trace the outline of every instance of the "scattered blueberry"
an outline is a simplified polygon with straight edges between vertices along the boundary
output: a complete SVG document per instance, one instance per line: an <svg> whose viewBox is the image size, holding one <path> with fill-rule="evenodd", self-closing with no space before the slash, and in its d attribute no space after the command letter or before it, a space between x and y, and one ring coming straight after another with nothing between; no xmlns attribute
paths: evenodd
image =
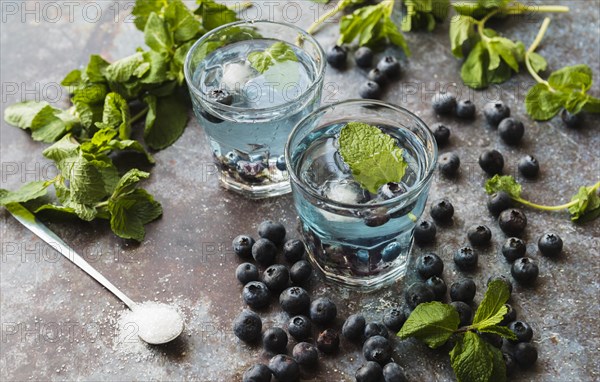
<svg viewBox="0 0 600 382"><path fill-rule="evenodd" d="M384 56L377 64L377 69L383 73L389 78L396 78L400 76L401 70L401 66L399 61L395 57L391 56Z"/></svg>
<svg viewBox="0 0 600 382"><path fill-rule="evenodd" d="M414 233L414 239L417 245L422 246L428 245L434 242L437 231L437 229L434 223L426 220L423 220L415 226Z"/></svg>
<svg viewBox="0 0 600 382"><path fill-rule="evenodd" d="M329 323L333 321L336 317L337 313L337 308L333 301L326 297L316 298L311 304L310 307L310 317L312 321L318 324L324 325Z"/></svg>
<svg viewBox="0 0 600 382"><path fill-rule="evenodd" d="M487 203L487 207L492 215L497 216L503 211L510 208L512 205L512 200L508 193L503 191L499 191L491 195Z"/></svg>
<svg viewBox="0 0 600 382"><path fill-rule="evenodd" d="M432 276L425 281L426 285L431 288L431 289L434 293L436 301L441 301L444 299L447 289L446 283L444 281L441 277L437 276Z"/></svg>
<svg viewBox="0 0 600 382"><path fill-rule="evenodd" d="M389 308L384 311L383 320L384 325L392 332L397 333L402 327L404 323L407 319L407 316L403 308L398 307Z"/></svg>
<svg viewBox="0 0 600 382"><path fill-rule="evenodd" d="M352 341L356 341L361 339L363 335L365 326L366 324L364 316L360 314L353 314L348 317L344 323L342 328L342 332L343 336Z"/></svg>
<svg viewBox="0 0 600 382"><path fill-rule="evenodd" d="M453 94L449 93L441 92L437 92L432 98L432 107L436 113L441 114L449 114L454 112L457 106L456 98Z"/></svg>
<svg viewBox="0 0 600 382"><path fill-rule="evenodd" d="M480 166L488 175L492 176L497 174L501 174L504 166L504 159L501 153L496 150L487 150L480 155L478 162Z"/></svg>
<svg viewBox="0 0 600 382"><path fill-rule="evenodd" d="M405 290L405 298L406 302L411 309L413 309L421 303L430 302L435 300L435 294L426 284L421 282L418 282L413 284Z"/></svg>
<svg viewBox="0 0 600 382"><path fill-rule="evenodd" d="M375 322L371 322L373 323L369 323L365 326L364 333L364 337L365 339L370 338L376 336L381 336L386 338L390 337L387 329L385 325Z"/></svg>
<svg viewBox="0 0 600 382"><path fill-rule="evenodd" d="M271 265L274 261L277 253L277 249L273 242L267 239L261 238L252 246L252 255L256 262L262 265Z"/></svg>
<svg viewBox="0 0 600 382"><path fill-rule="evenodd" d="M518 169L523 177L531 179L537 177L540 169L537 159L530 155L526 155L519 160L518 165Z"/></svg>
<svg viewBox="0 0 600 382"><path fill-rule="evenodd" d="M317 347L320 351L326 354L332 354L338 351L340 342L339 335L337 331L333 329L327 329L320 333L316 341Z"/></svg>
<svg viewBox="0 0 600 382"><path fill-rule="evenodd" d="M275 377L279 381L291 382L295 382L299 380L300 372L299 366L293 358L283 354L279 354L272 357L269 363L269 368Z"/></svg>
<svg viewBox="0 0 600 382"><path fill-rule="evenodd" d="M503 326L507 325L511 322L515 321L517 317L516 311L514 309L510 304L504 304L504 305L507 309L507 313L504 315L502 321L497 325L501 325Z"/></svg>
<svg viewBox="0 0 600 382"><path fill-rule="evenodd" d="M312 268L310 264L307 260L300 260L293 264L290 270L290 278L292 282L297 285L303 284L305 282L309 279L312 273Z"/></svg>
<svg viewBox="0 0 600 382"><path fill-rule="evenodd" d="M486 246L490 243L492 235L491 230L487 226L483 225L473 225L468 229L467 234L468 239L472 245L477 246Z"/></svg>
<svg viewBox="0 0 600 382"><path fill-rule="evenodd" d="M569 128L577 128L581 126L583 122L584 118L584 117L583 113L572 114L565 109L563 109L560 114L561 118L565 125Z"/></svg>
<svg viewBox="0 0 600 382"><path fill-rule="evenodd" d="M462 247L456 251L453 258L455 263L459 269L464 270L472 270L477 267L478 259L478 254L470 247Z"/></svg>
<svg viewBox="0 0 600 382"><path fill-rule="evenodd" d="M502 275L498 275L494 276L490 276L487 281L486 286L490 286L488 285L493 281L498 280L502 282L507 286L510 295L511 293L512 295L513 287L513 286L511 282L506 276Z"/></svg>
<svg viewBox="0 0 600 382"><path fill-rule="evenodd" d="M283 265L279 264L275 264L270 266L264 271L262 280L264 284L268 287L271 292L275 293L279 293L287 287L289 283L289 271L287 267Z"/></svg>
<svg viewBox="0 0 600 382"><path fill-rule="evenodd" d="M378 194L382 199L387 200L391 199L395 197L403 194L407 191L405 187L400 183L394 182L390 182L381 186L378 191Z"/></svg>
<svg viewBox="0 0 600 382"><path fill-rule="evenodd" d="M416 268L419 274L423 279L427 279L433 276L439 276L442 274L444 266L442 259L438 255L434 253L426 253L426 254L419 256L416 261Z"/></svg>
<svg viewBox="0 0 600 382"><path fill-rule="evenodd" d="M458 313L460 322L459 325L460 327L470 325L472 320L473 312L472 308L466 303L462 301L452 301L449 305L453 306Z"/></svg>
<svg viewBox="0 0 600 382"><path fill-rule="evenodd" d="M506 353L508 352L504 352L502 353L505 365L506 371L507 376L513 375L516 369L516 362L513 357L512 354Z"/></svg>
<svg viewBox="0 0 600 382"><path fill-rule="evenodd" d="M527 257L522 257L514 261L511 270L511 274L515 280L521 283L531 283L536 280L539 273L539 269L537 263L533 260Z"/></svg>
<svg viewBox="0 0 600 382"><path fill-rule="evenodd" d="M245 235L239 235L234 239L232 243L233 249L235 254L243 258L250 258L252 255L252 248L255 243L254 239L252 237Z"/></svg>
<svg viewBox="0 0 600 382"><path fill-rule="evenodd" d="M296 286L285 289L283 292L281 292L279 301L281 306L284 311L291 315L294 315L307 312L310 306L310 298L308 292L302 288L297 286Z"/></svg>
<svg viewBox="0 0 600 382"><path fill-rule="evenodd" d="M263 283L259 281L253 281L246 284L243 289L242 294L243 299L247 305L253 308L260 308L269 305L271 296L268 287Z"/></svg>
<svg viewBox="0 0 600 382"><path fill-rule="evenodd" d="M386 262L394 261L400 254L402 250L402 246L398 242L394 241L386 245L381 252L382 260Z"/></svg>
<svg viewBox="0 0 600 382"><path fill-rule="evenodd" d="M454 208L452 204L449 200L444 198L436 201L432 205L430 210L430 214L435 221L438 222L445 223L450 222L454 214Z"/></svg>
<svg viewBox="0 0 600 382"><path fill-rule="evenodd" d="M385 365L389 361L391 356L392 348L388 339L382 336L375 336L367 339L363 345L363 355L367 361L372 361L377 362L381 365Z"/></svg>
<svg viewBox="0 0 600 382"><path fill-rule="evenodd" d="M504 119L510 117L510 108L501 101L496 101L488 103L484 106L483 112L488 124L496 128L500 122Z"/></svg>
<svg viewBox="0 0 600 382"><path fill-rule="evenodd" d="M476 290L476 286L473 280L469 278L465 278L457 281L452 284L450 288L450 296L452 301L461 301L467 304L471 304L475 296Z"/></svg>
<svg viewBox="0 0 600 382"><path fill-rule="evenodd" d="M362 68L369 68L372 64L374 55L372 50L369 48L365 46L363 46L356 50L354 54L354 58L357 66L361 67Z"/></svg>
<svg viewBox="0 0 600 382"><path fill-rule="evenodd" d="M288 341L288 337L286 333L282 328L277 327L273 327L268 329L264 332L262 337L263 341L263 345L266 351L271 352L277 354L281 354L285 353Z"/></svg>
<svg viewBox="0 0 600 382"><path fill-rule="evenodd" d="M337 45L335 45L327 52L326 57L327 62L334 68L341 69L345 68L346 64L347 57L347 53L345 49Z"/></svg>
<svg viewBox="0 0 600 382"><path fill-rule="evenodd" d="M443 147L448 143L450 135L450 130L448 127L441 123L436 123L431 127L432 129L433 134L437 143L438 147Z"/></svg>
<svg viewBox="0 0 600 382"><path fill-rule="evenodd" d="M245 371L242 378L242 382L270 382L272 375L271 371L266 365L262 364L253 365Z"/></svg>
<svg viewBox="0 0 600 382"><path fill-rule="evenodd" d="M467 99L465 100L461 100L457 102L456 109L456 113L457 117L465 119L470 119L474 118L476 110L475 104L471 101L471 100Z"/></svg>
<svg viewBox="0 0 600 382"><path fill-rule="evenodd" d="M283 254L286 260L291 263L295 263L303 258L305 252L305 248L304 243L300 240L294 239L286 241L283 247Z"/></svg>
<svg viewBox="0 0 600 382"><path fill-rule="evenodd" d="M514 237L509 237L505 242L502 247L501 251L503 255L508 262L512 262L519 258L524 257L526 253L526 244L522 239Z"/></svg>
<svg viewBox="0 0 600 382"><path fill-rule="evenodd" d="M512 236L520 236L523 232L527 224L527 219L525 214L521 210L517 209L509 209L502 212L498 218L498 222L501 229L505 234Z"/></svg>
<svg viewBox="0 0 600 382"><path fill-rule="evenodd" d="M358 93L361 98L368 99L379 99L381 96L382 90L379 84L376 82L370 80L365 82L359 86Z"/></svg>
<svg viewBox="0 0 600 382"><path fill-rule="evenodd" d="M276 168L281 171L287 171L285 156L283 155L282 155L278 157L276 163Z"/></svg>
<svg viewBox="0 0 600 382"><path fill-rule="evenodd" d="M383 371L384 382L407 382L406 376L402 367L396 363L391 362L384 366Z"/></svg>
<svg viewBox="0 0 600 382"><path fill-rule="evenodd" d="M247 310L243 310L233 321L233 330L235 335L241 340L248 343L252 343L257 341L260 337L262 328L262 322L260 317L255 313L251 311Z"/></svg>
<svg viewBox="0 0 600 382"><path fill-rule="evenodd" d="M527 368L533 365L537 361L538 355L537 350L533 344L526 342L521 342L516 345L513 352L514 358L518 365L523 368Z"/></svg>
<svg viewBox="0 0 600 382"><path fill-rule="evenodd" d="M389 80L387 76L377 68L373 68L368 72L367 76L368 80L375 82L381 86L384 86Z"/></svg>
<svg viewBox="0 0 600 382"><path fill-rule="evenodd" d="M378 362L368 361L359 368L356 372L355 376L356 382L380 382L383 375L382 368Z"/></svg>
<svg viewBox="0 0 600 382"><path fill-rule="evenodd" d="M550 257L554 257L559 255L562 251L563 247L563 242L559 235L554 233L545 233L539 238L538 243L538 247L542 255Z"/></svg>
<svg viewBox="0 0 600 382"><path fill-rule="evenodd" d="M513 321L507 326L515 335L517 339L513 343L522 342L530 342L533 337L533 331L530 325L523 321Z"/></svg>
<svg viewBox="0 0 600 382"><path fill-rule="evenodd" d="M369 255L370 257L368 250L363 249L359 249L356 254L357 258L359 261L364 263L368 263L369 259Z"/></svg>
<svg viewBox="0 0 600 382"><path fill-rule="evenodd" d="M438 165L440 170L443 175L449 178L452 178L456 176L460 167L460 159L458 155L454 152L449 152L441 155L438 160Z"/></svg>
<svg viewBox="0 0 600 382"><path fill-rule="evenodd" d="M261 222L258 228L259 237L267 239L274 243L274 244L279 245L283 243L286 235L286 230L284 226L280 223L268 220Z"/></svg>
<svg viewBox="0 0 600 382"><path fill-rule="evenodd" d="M520 142L524 134L524 126L522 122L514 118L506 118L502 120L498 126L498 132L501 138L506 144L511 145L515 145Z"/></svg>
<svg viewBox="0 0 600 382"><path fill-rule="evenodd" d="M293 358L295 359L298 364L304 367L312 368L316 366L318 362L318 353L317 349L313 344L306 342L300 342L294 346L292 353Z"/></svg>
<svg viewBox="0 0 600 382"><path fill-rule="evenodd" d="M254 264L250 263L241 263L236 269L236 278L244 285L252 281L258 281L260 277L258 268Z"/></svg>
<svg viewBox="0 0 600 382"><path fill-rule="evenodd" d="M305 316L299 315L291 318L288 323L288 332L292 337L298 341L302 341L306 340L311 337L312 333L312 325L309 319Z"/></svg>

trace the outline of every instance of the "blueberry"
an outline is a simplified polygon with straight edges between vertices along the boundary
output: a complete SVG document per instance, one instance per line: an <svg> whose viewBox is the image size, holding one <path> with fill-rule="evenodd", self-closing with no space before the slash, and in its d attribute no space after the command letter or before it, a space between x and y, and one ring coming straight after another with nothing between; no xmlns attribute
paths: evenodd
<svg viewBox="0 0 600 382"><path fill-rule="evenodd" d="M470 325L472 320L473 312L472 308L466 303L462 301L452 301L449 305L453 306L458 313L460 322L459 325L461 327Z"/></svg>
<svg viewBox="0 0 600 382"><path fill-rule="evenodd" d="M338 332L333 329L327 329L320 333L316 341L317 347L320 351L326 354L333 354L339 350L339 345L340 341Z"/></svg>
<svg viewBox="0 0 600 382"><path fill-rule="evenodd" d="M457 105L456 98L453 94L449 93L441 92L437 92L432 98L432 107L435 112L439 114L450 114L454 112Z"/></svg>
<svg viewBox="0 0 600 382"><path fill-rule="evenodd" d="M516 362L511 354L504 352L502 353L503 357L507 376L513 375L516 369Z"/></svg>
<svg viewBox="0 0 600 382"><path fill-rule="evenodd" d="M260 308L269 305L270 301L270 293L268 287L263 283L259 281L253 281L246 284L243 289L242 294L243 299L247 305L253 308Z"/></svg>
<svg viewBox="0 0 600 382"><path fill-rule="evenodd" d="M492 102L488 103L484 106L483 112L488 124L496 128L500 122L504 119L510 117L510 108L501 101Z"/></svg>
<svg viewBox="0 0 600 382"><path fill-rule="evenodd" d="M470 100L466 99L467 100L461 100L457 102L456 109L456 113L457 117L465 119L470 119L474 118L476 110L475 104Z"/></svg>
<svg viewBox="0 0 600 382"><path fill-rule="evenodd" d="M418 282L413 284L405 290L405 298L406 302L411 309L416 308L420 303L430 302L435 300L435 294L426 284L421 282Z"/></svg>
<svg viewBox="0 0 600 382"><path fill-rule="evenodd" d="M490 276L487 281L486 286L490 287L489 286L489 284L493 281L499 280L499 281L503 282L506 286L508 288L509 294L512 294L513 288L513 286L511 282L506 276L502 275L498 275L494 276Z"/></svg>
<svg viewBox="0 0 600 382"><path fill-rule="evenodd" d="M241 263L236 269L236 278L244 285L252 281L259 281L259 271L257 267L253 264L249 263Z"/></svg>
<svg viewBox="0 0 600 382"><path fill-rule="evenodd" d="M383 73L389 78L396 78L400 76L401 70L401 66L399 61L395 57L391 56L386 56L381 58L377 65L377 69Z"/></svg>
<svg viewBox="0 0 600 382"><path fill-rule="evenodd" d="M478 162L483 171L492 176L497 174L501 174L504 166L504 159L501 153L496 150L487 150L480 155Z"/></svg>
<svg viewBox="0 0 600 382"><path fill-rule="evenodd" d="M264 271L262 280L264 284L268 287L271 292L275 293L279 293L287 287L289 283L289 271L287 267L283 265L279 264L275 264L270 266Z"/></svg>
<svg viewBox="0 0 600 382"><path fill-rule="evenodd" d="M269 368L275 377L278 381L295 382L299 380L300 376L300 369L297 363L293 358L283 354L278 354L273 357L269 362Z"/></svg>
<svg viewBox="0 0 600 382"><path fill-rule="evenodd" d="M455 282L451 285L450 290L450 296L452 301L461 301L465 303L470 304L473 300L475 296L476 290L476 286L473 280L469 278L465 278Z"/></svg>
<svg viewBox="0 0 600 382"><path fill-rule="evenodd" d="M509 209L502 212L498 218L498 222L501 229L504 233L510 236L520 236L523 232L527 224L527 219L525 214L521 210L517 209Z"/></svg>
<svg viewBox="0 0 600 382"><path fill-rule="evenodd" d="M364 338L367 339L376 336L381 336L386 338L390 337L387 329L385 325L381 324L382 323L372 322L374 323L369 323L365 326L364 333Z"/></svg>
<svg viewBox="0 0 600 382"><path fill-rule="evenodd" d="M274 244L279 245L283 243L286 235L286 230L284 226L280 223L268 220L261 222L258 228L259 237L267 239L274 243Z"/></svg>
<svg viewBox="0 0 600 382"><path fill-rule="evenodd" d="M463 247L456 251L453 258L456 265L459 269L464 270L472 270L476 268L478 261L478 254L470 247Z"/></svg>
<svg viewBox="0 0 600 382"><path fill-rule="evenodd" d="M243 310L233 321L233 330L235 335L241 340L245 342L251 343L256 342L260 338L262 327L262 322L260 317L255 313L251 311L247 310Z"/></svg>
<svg viewBox="0 0 600 382"><path fill-rule="evenodd" d="M361 67L362 68L369 68L372 64L374 55L372 50L369 48L365 46L363 46L356 50L354 54L354 58L357 66Z"/></svg>
<svg viewBox="0 0 600 382"><path fill-rule="evenodd" d="M491 195L487 203L487 207L492 215L497 216L503 211L510 208L512 205L512 200L509 194L503 191L499 191Z"/></svg>
<svg viewBox="0 0 600 382"><path fill-rule="evenodd" d="M356 382L380 382L383 376L382 367L376 362L368 361L359 368L356 372L355 376Z"/></svg>
<svg viewBox="0 0 600 382"><path fill-rule="evenodd" d="M283 155L282 155L278 157L276 163L276 168L281 171L287 171L285 156Z"/></svg>
<svg viewBox="0 0 600 382"><path fill-rule="evenodd" d="M460 167L460 159L458 155L454 152L449 152L441 155L438 160L438 164L440 171L445 177L452 178L456 176Z"/></svg>
<svg viewBox="0 0 600 382"><path fill-rule="evenodd" d="M344 323L342 328L342 332L343 336L352 341L356 341L361 339L363 335L365 326L365 317L361 314L353 314L348 317Z"/></svg>
<svg viewBox="0 0 600 382"><path fill-rule="evenodd" d="M545 233L539 238L538 243L538 247L542 255L550 257L554 257L559 255L562 251L563 247L563 242L559 235L554 233Z"/></svg>
<svg viewBox="0 0 600 382"><path fill-rule="evenodd" d="M327 324L331 322L336 318L337 312L337 308L333 301L326 297L316 298L311 304L310 307L310 317L312 321L318 324L323 325Z"/></svg>
<svg viewBox="0 0 600 382"><path fill-rule="evenodd" d="M273 263L276 257L277 249L273 242L267 239L261 238L252 246L252 255L256 262L262 265L269 265Z"/></svg>
<svg viewBox="0 0 600 382"><path fill-rule="evenodd" d="M396 260L402 251L402 247L399 243L394 241L386 245L381 252L381 255L382 261L389 262Z"/></svg>
<svg viewBox="0 0 600 382"><path fill-rule="evenodd" d="M388 212L387 208L383 207L378 208L366 210L364 214L364 222L366 226L373 227L378 227L385 224L389 221L390 217L387 213Z"/></svg>
<svg viewBox="0 0 600 382"><path fill-rule="evenodd" d="M450 135L450 130L448 127L441 123L437 123L432 126L432 131L436 141L438 147L443 147L448 143Z"/></svg>
<svg viewBox="0 0 600 382"><path fill-rule="evenodd" d="M468 229L467 234L468 239L471 244L475 246L486 246L490 243L492 235L491 230L487 226L483 225L473 225Z"/></svg>
<svg viewBox="0 0 600 382"><path fill-rule="evenodd" d="M449 200L444 198L436 201L432 205L430 210L430 214L433 219L437 222L445 223L450 222L454 214L454 208L452 204Z"/></svg>
<svg viewBox="0 0 600 382"><path fill-rule="evenodd" d="M310 277L312 273L312 268L308 261L304 260L300 260L293 264L290 270L290 278L292 282L297 285L305 283Z"/></svg>
<svg viewBox="0 0 600 382"><path fill-rule="evenodd" d="M369 80L359 86L358 93L361 98L368 99L380 99L382 91L380 85L376 82Z"/></svg>
<svg viewBox="0 0 600 382"><path fill-rule="evenodd" d="M437 230L436 225L432 222L425 220L423 220L415 226L414 233L414 239L417 245L422 246L432 244L435 240Z"/></svg>
<svg viewBox="0 0 600 382"><path fill-rule="evenodd" d="M282 328L277 327L273 327L268 329L264 332L262 337L263 341L263 345L266 351L277 354L285 354L288 341L288 337L286 333Z"/></svg>
<svg viewBox="0 0 600 382"><path fill-rule="evenodd" d="M408 317L407 317L406 313L403 308L397 307L389 308L384 311L383 320L384 325L392 332L397 333L401 329Z"/></svg>
<svg viewBox="0 0 600 382"><path fill-rule="evenodd" d="M305 316L299 315L291 318L288 323L288 332L292 337L298 341L302 341L306 340L311 337L312 333L312 325L309 319Z"/></svg>
<svg viewBox="0 0 600 382"><path fill-rule="evenodd" d="M388 82L389 80L387 76L377 68L373 68L368 72L367 77L368 80L375 82L381 86L385 86Z"/></svg>
<svg viewBox="0 0 600 382"><path fill-rule="evenodd" d="M363 345L363 355L367 361L372 361L377 362L381 365L385 365L389 361L391 356L392 348L388 339L384 337L380 336L374 336L367 339Z"/></svg>
<svg viewBox="0 0 600 382"><path fill-rule="evenodd" d="M283 254L286 260L291 263L294 263L302 259L305 253L305 248L304 243L300 240L294 239L286 241L283 247Z"/></svg>
<svg viewBox="0 0 600 382"><path fill-rule="evenodd" d="M523 177L531 179L537 177L540 168L537 159L530 155L526 155L519 160L518 165L518 169Z"/></svg>
<svg viewBox="0 0 600 382"><path fill-rule="evenodd" d="M216 102L225 105L230 106L233 102L233 97L230 93L223 89L211 89L207 94L208 98L213 102ZM220 118L205 110L201 110L201 114L204 118L213 123L220 123L224 120Z"/></svg>
<svg viewBox="0 0 600 382"><path fill-rule="evenodd" d="M419 274L423 279L427 279L433 276L439 276L442 274L444 266L442 259L438 255L434 253L427 253L417 258L416 264L416 268Z"/></svg>
<svg viewBox="0 0 600 382"><path fill-rule="evenodd" d="M266 365L262 364L253 365L245 371L242 378L242 382L270 382L272 375L271 371Z"/></svg>
<svg viewBox="0 0 600 382"><path fill-rule="evenodd" d="M309 295L306 290L300 287L295 286L286 289L282 292L281 292L279 301L281 306L284 311L291 315L294 315L307 312L310 306L310 299Z"/></svg>
<svg viewBox="0 0 600 382"><path fill-rule="evenodd" d="M563 109L560 114L561 118L565 125L569 128L577 128L581 126L583 122L584 118L584 117L583 113L572 114L565 109Z"/></svg>
<svg viewBox="0 0 600 382"><path fill-rule="evenodd" d="M241 160L237 162L236 170L241 177L247 179L255 179L264 169L264 164L261 162L252 162Z"/></svg>
<svg viewBox="0 0 600 382"><path fill-rule="evenodd" d="M504 304L504 305L507 309L507 313L504 315L502 321L497 325L501 325L503 326L507 325L511 322L515 321L517 317L516 311L514 309L510 304Z"/></svg>
<svg viewBox="0 0 600 382"><path fill-rule="evenodd" d="M524 257L526 253L526 244L522 239L514 237L509 237L505 242L502 247L501 251L503 255L507 261L512 262L519 258Z"/></svg>
<svg viewBox="0 0 600 382"><path fill-rule="evenodd" d="M370 255L369 254L368 250L363 249L359 249L356 253L357 258L360 262L367 263L368 263Z"/></svg>
<svg viewBox="0 0 600 382"><path fill-rule="evenodd" d="M318 353L317 349L313 344L306 342L300 342L294 346L292 351L292 355L296 362L301 366L309 368L312 368L316 366L318 362Z"/></svg>
<svg viewBox="0 0 600 382"><path fill-rule="evenodd" d="M407 382L406 376L402 367L396 363L390 361L383 369L383 376L385 382Z"/></svg>
<svg viewBox="0 0 600 382"><path fill-rule="evenodd" d="M487 342L491 345L498 349L501 349L503 345L503 340L502 336L499 335L494 333L481 333L481 337Z"/></svg>
<svg viewBox="0 0 600 382"><path fill-rule="evenodd" d="M535 281L539 273L539 269L537 263L533 260L527 257L521 257L514 262L511 269L511 273L514 279L519 282L526 284L531 283Z"/></svg>
<svg viewBox="0 0 600 382"><path fill-rule="evenodd" d="M346 64L347 57L347 53L345 49L337 45L335 45L327 52L326 57L327 62L334 68L341 69L345 68Z"/></svg>
<svg viewBox="0 0 600 382"><path fill-rule="evenodd" d="M510 145L514 145L518 144L521 140L524 134L524 126L522 122L514 118L506 118L502 120L498 126L498 132L501 138L506 144Z"/></svg>
<svg viewBox="0 0 600 382"><path fill-rule="evenodd" d="M235 254L243 258L250 258L252 255L252 248L255 243L254 239L252 237L245 235L239 235L234 239L232 243L233 249Z"/></svg>
<svg viewBox="0 0 600 382"><path fill-rule="evenodd" d="M516 340L511 341L514 343L521 342L530 342L533 336L533 331L530 325L523 321L514 321L508 324L508 328L516 335Z"/></svg>
<svg viewBox="0 0 600 382"><path fill-rule="evenodd" d="M407 191L405 187L400 183L394 182L390 182L381 186L378 191L378 195L384 200L388 200L403 194Z"/></svg>
<svg viewBox="0 0 600 382"><path fill-rule="evenodd" d="M225 164L232 168L236 168L237 164L241 159L239 155L234 152L230 151L225 155L224 160Z"/></svg>
<svg viewBox="0 0 600 382"><path fill-rule="evenodd" d="M447 289L446 283L444 281L441 277L437 276L432 276L425 281L426 285L431 288L431 289L434 293L436 301L441 301L444 299Z"/></svg>
<svg viewBox="0 0 600 382"><path fill-rule="evenodd" d="M538 355L537 350L533 344L526 342L521 342L516 345L513 352L514 358L518 365L523 368L527 368L533 365L537 361Z"/></svg>

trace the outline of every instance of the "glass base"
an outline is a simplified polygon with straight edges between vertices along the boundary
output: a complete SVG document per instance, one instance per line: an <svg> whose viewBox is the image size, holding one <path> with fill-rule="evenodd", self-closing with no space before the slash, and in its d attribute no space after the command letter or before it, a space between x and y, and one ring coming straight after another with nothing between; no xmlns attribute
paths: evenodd
<svg viewBox="0 0 600 382"><path fill-rule="evenodd" d="M219 178L221 186L226 189L242 195L250 199L263 199L287 194L291 192L290 182L288 180L276 183L271 183L264 185L258 184L252 185L254 184L243 183L235 179L224 174L221 174Z"/></svg>

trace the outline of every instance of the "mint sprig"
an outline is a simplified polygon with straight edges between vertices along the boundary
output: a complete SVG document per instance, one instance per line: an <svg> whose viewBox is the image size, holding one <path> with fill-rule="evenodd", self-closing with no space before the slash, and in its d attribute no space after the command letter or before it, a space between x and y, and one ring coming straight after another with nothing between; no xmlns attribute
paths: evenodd
<svg viewBox="0 0 600 382"><path fill-rule="evenodd" d="M404 159L402 149L398 147L393 137L382 132L379 128L360 122L350 122L341 129L339 139L339 151L345 163L350 167L354 179L360 183L362 187L372 193L376 193L381 186L390 182L400 182L404 175L408 165Z"/></svg>
<svg viewBox="0 0 600 382"><path fill-rule="evenodd" d="M450 0L404 0L403 4L406 10L402 20L401 29L405 32L413 30L425 29L430 32L433 31L437 23L443 22L447 17L450 6Z"/></svg>
<svg viewBox="0 0 600 382"><path fill-rule="evenodd" d="M422 340L431 348L437 348L453 338L456 343L449 354L452 367L459 382L501 382L506 381L506 370L501 351L482 339L479 334L487 332L497 334L508 339L516 339L515 334L508 329L497 325L506 313L507 309L504 305L510 296L507 285L500 280L495 280L490 283L483 299L477 310L472 325L460 328L458 313L452 306L437 302L424 303L417 306L413 311L397 335L402 339L412 337Z"/></svg>
<svg viewBox="0 0 600 382"><path fill-rule="evenodd" d="M275 43L268 48L262 51L256 51L249 53L247 58L251 66L261 74L267 71L272 66L278 63L289 61L297 62L298 58L292 48L285 42L280 41Z"/></svg>
<svg viewBox="0 0 600 382"><path fill-rule="evenodd" d="M551 206L536 204L521 197L522 187L512 176L507 176L495 175L494 177L486 181L485 186L486 193L491 194L501 191L505 192L515 201L526 206L536 209L548 211L553 211L568 210L571 215L571 220L576 221L587 221L597 219L600 215L600 197L597 190L600 189L600 182L590 186L584 186L580 187L577 193L571 197L571 202L563 204Z"/></svg>

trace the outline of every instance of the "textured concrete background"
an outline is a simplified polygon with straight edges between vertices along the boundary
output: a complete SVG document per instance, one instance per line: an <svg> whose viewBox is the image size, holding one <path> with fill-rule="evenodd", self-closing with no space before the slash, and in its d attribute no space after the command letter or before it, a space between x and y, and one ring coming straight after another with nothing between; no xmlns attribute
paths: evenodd
<svg viewBox="0 0 600 382"><path fill-rule="evenodd" d="M169 346L150 348L137 342L135 334L118 321L124 305L12 219L5 210L1 210L0 318L1 324L0 379L8 381L41 380L165 380L236 381L251 363L268 360L260 348L243 345L230 333L231 321L244 307L233 271L240 261L230 251L231 239L239 233L255 234L258 223L267 217L285 222L292 237L297 236L297 218L289 196L263 201L249 201L218 188L207 144L199 125L193 119L181 139L172 147L157 153L151 179L144 184L164 205L164 217L148 226L146 239L140 246L115 238L105 223L51 222L47 224L135 301L154 299L177 304L187 317L186 335ZM444 278L448 284L463 276L473 277L479 287L475 301L481 301L484 283L491 274L510 275L509 267L497 250L505 238L486 210L482 173L475 160L485 148L496 148L505 154L508 172L516 174L516 161L525 153L538 157L542 170L538 180L524 184L525 195L545 204L566 202L580 185L599 181L600 118L588 116L586 126L578 131L566 130L559 119L537 124L526 117L522 100L532 80L523 73L501 86L477 93L462 87L458 73L461 64L450 55L446 22L433 33L413 33L406 35L414 56L403 60L403 80L391 86L384 99L415 111L428 123L443 121L453 130L449 145L440 152L455 150L460 156L463 170L458 180L450 181L436 176L429 200L447 196L457 208L453 226L439 230L435 251L446 260ZM599 381L599 268L600 224L572 225L566 213L541 213L525 210L530 221L525 237L529 255L539 261L540 276L534 288L515 287L512 302L520 317L532 324L540 358L533 369L516 373L514 381ZM60 9L46 5L58 3L1 1L1 58L2 108L21 99L45 98L65 107L66 97L56 85L70 69L86 64L89 54L98 52L111 61L129 54L144 41L128 17L133 2L106 1L59 3ZM600 1L555 1L573 8L569 14L552 16L553 22L539 52L548 59L550 69L584 62L591 66L596 79L600 78ZM495 132L485 127L481 113L473 123L459 123L452 118L438 118L430 109L431 91L449 84L459 84L455 92L472 98L480 109L487 100L501 98L511 106L513 115L525 121L526 133L522 144L515 148L505 146ZM41 153L44 145L32 141L27 133L1 123L2 188L15 188L25 182L53 176ZM412 273L395 286L375 294L363 295L333 288L313 279L310 290L313 297L328 295L337 302L339 310L338 328L348 314L363 310L371 320L379 320L383 309L401 302L404 284L415 277ZM446 348L434 351L415 341L396 341L394 358L414 381L453 381ZM467 274L456 270L451 260L452 252L466 242L466 227L479 222L491 226L494 245L481 253L478 271ZM350 381L363 360L358 348L342 340L343 350L337 356L323 357L318 373L305 376L314 381ZM323 102L356 97L357 84L365 74L352 67L343 72L328 69ZM497 27L507 35L531 43L543 16L536 16L510 20ZM565 252L559 260L549 260L536 253L535 239L548 230L558 232L565 240ZM294 21L297 12L282 0L247 11L247 17L255 17L259 9L263 18ZM302 0L297 26L308 27L321 7ZM261 313L266 327L285 323L286 315L273 308ZM337 39L337 28L330 24L316 36L326 49ZM590 93L600 97L600 87L596 81ZM414 249L413 260L423 250Z"/></svg>

